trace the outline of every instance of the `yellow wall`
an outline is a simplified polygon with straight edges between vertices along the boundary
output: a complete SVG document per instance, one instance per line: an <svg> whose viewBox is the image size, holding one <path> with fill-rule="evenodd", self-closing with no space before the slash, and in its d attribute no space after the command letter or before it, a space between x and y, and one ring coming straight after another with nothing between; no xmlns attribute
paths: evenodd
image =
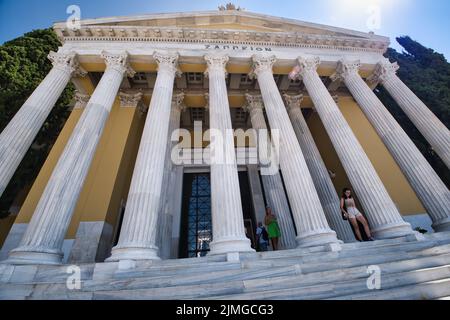
<svg viewBox="0 0 450 320"><path fill-rule="evenodd" d="M124 151L131 126L136 112L136 108L121 108L117 100L112 109L100 141L87 177L81 193L66 238L74 238L80 221L106 221L108 217L114 216L114 214L109 212L110 202L114 200L113 197L114 187L117 181ZM118 207L115 213L118 214Z"/></svg>
<svg viewBox="0 0 450 320"><path fill-rule="evenodd" d="M35 181L16 219L15 223L28 223L30 220L32 215L43 192L49 178L71 134L83 111L83 109L74 109L66 122L66 123L48 156Z"/></svg>
<svg viewBox="0 0 450 320"><path fill-rule="evenodd" d="M74 238L80 221L107 221L113 224L119 211L120 199L122 190L117 187L121 185L118 181L123 183L129 176L129 172L121 167L128 169L128 165L134 163L133 152L124 155L124 151L133 139L128 140L130 133L140 136L138 111L134 108L121 108L116 100L108 119L83 188L67 233L66 238L70 239ZM50 153L18 215L15 223L28 223L34 211L60 155L72 132L83 110L79 109L74 109ZM121 160L127 158L126 164Z"/></svg>
<svg viewBox="0 0 450 320"><path fill-rule="evenodd" d="M350 97L343 97L339 99L339 105L343 114L372 163L391 197L403 215L420 214L426 212L410 185L386 147L355 101ZM317 114L315 113L308 119L308 123L320 152L328 168L336 173L336 179L333 181L338 192L340 194L343 188L351 185L340 162L328 136Z"/></svg>
<svg viewBox="0 0 450 320"><path fill-rule="evenodd" d="M318 115L318 114L314 112L307 118L307 122L310 130L313 136L315 143L318 148L322 158L328 170L330 170L334 172L336 176L332 181L339 195L340 195L343 188L351 186L351 185L332 144Z"/></svg>
<svg viewBox="0 0 450 320"><path fill-rule="evenodd" d="M106 221L116 228L117 226L118 214L120 210L122 200L126 200L127 197L136 159L145 122L146 114L142 114L137 110L134 114L128 134L126 144L124 147L120 164L116 179L107 211Z"/></svg>

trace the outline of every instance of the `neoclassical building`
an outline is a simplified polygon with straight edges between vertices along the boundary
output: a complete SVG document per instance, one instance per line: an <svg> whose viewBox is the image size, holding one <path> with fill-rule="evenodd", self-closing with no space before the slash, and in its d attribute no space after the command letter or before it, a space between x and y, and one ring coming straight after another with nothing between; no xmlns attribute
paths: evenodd
<svg viewBox="0 0 450 320"><path fill-rule="evenodd" d="M332 250L355 240L351 226L341 218L339 203L341 189L351 187L376 239L421 238L414 228L421 227L433 232L450 231L450 192L407 135L374 93L375 86L383 85L445 163L450 167L450 132L396 75L397 65L383 58L390 40L383 36L259 14L230 8L216 11L162 14L82 20L80 30L67 29L66 23L55 23L54 28L62 43L58 51L49 53L53 68L0 135L0 193L4 190L66 85L72 81L77 91L71 113L37 178L10 223L0 256L9 265L111 262L127 260L159 260L253 252L255 245L255 228L264 218L266 206L270 206L279 219L282 249L326 247ZM266 175L257 134L267 129L274 143L278 141L279 170ZM212 140L218 140L215 151L220 149L229 161L210 161ZM299 71L294 76L288 76L294 68Z"/></svg>

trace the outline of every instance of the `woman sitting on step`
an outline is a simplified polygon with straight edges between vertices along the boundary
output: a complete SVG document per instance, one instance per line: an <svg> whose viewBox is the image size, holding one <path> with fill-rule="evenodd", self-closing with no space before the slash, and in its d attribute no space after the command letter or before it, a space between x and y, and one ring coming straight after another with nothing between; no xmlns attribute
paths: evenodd
<svg viewBox="0 0 450 320"><path fill-rule="evenodd" d="M348 188L344 188L341 200L341 211L345 219L349 220L355 232L357 240L361 242L363 239L359 228L358 221L362 224L365 232L369 240L370 241L374 241L367 221L360 211L356 207L355 201L352 195L352 191Z"/></svg>

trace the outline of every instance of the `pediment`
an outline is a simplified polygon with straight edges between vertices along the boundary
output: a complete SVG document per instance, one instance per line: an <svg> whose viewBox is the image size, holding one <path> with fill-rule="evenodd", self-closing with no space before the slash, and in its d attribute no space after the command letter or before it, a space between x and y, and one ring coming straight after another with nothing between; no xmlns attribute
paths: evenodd
<svg viewBox="0 0 450 320"><path fill-rule="evenodd" d="M65 23L55 23L54 28L63 42L66 38L81 37L109 37L126 38L130 37L176 39L211 39L281 43L302 43L310 45L323 44L327 45L352 46L364 48L383 49L387 48L389 42L388 38L368 33L284 18L237 10L226 10L224 11L214 11L178 13L153 14L134 16L91 19L81 21L81 29L75 31L67 29Z"/></svg>
<svg viewBox="0 0 450 320"><path fill-rule="evenodd" d="M204 12L153 14L136 16L90 19L81 21L82 26L110 26L115 27L119 26L130 27L151 27L170 28L174 27L178 28L197 29L234 30L244 31L243 30L263 32L291 32L304 34L319 35L342 36L361 38L369 38L370 34L362 32L290 19L271 16L244 11L232 10L225 11L210 11Z"/></svg>

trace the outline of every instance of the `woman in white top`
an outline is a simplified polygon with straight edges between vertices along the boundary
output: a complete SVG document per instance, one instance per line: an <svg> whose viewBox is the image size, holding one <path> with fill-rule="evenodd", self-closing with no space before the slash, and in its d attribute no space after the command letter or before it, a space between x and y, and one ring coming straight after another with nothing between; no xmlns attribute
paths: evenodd
<svg viewBox="0 0 450 320"><path fill-rule="evenodd" d="M366 234L370 241L375 241L372 237L370 229L367 221L365 218L357 208L353 197L352 196L352 191L346 187L343 192L343 195L341 199L341 210L345 218L349 220L353 227L355 231L356 236L358 241L363 241L359 228L358 221L363 225Z"/></svg>

